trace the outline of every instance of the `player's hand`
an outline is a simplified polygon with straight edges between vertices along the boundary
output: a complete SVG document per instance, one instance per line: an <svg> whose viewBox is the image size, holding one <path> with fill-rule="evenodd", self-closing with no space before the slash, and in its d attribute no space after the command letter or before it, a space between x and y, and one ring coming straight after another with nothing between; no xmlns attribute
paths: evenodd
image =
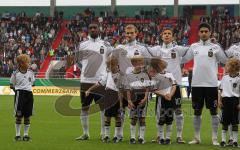
<svg viewBox="0 0 240 150"><path fill-rule="evenodd" d="M211 43L217 44L215 43L217 43L217 39L214 37L210 39Z"/></svg>
<svg viewBox="0 0 240 150"><path fill-rule="evenodd" d="M134 104L130 101L128 101L128 107L129 109L133 109L134 108Z"/></svg>
<svg viewBox="0 0 240 150"><path fill-rule="evenodd" d="M142 99L139 103L139 105L144 105L146 103L147 99L143 98L145 99Z"/></svg>
<svg viewBox="0 0 240 150"><path fill-rule="evenodd" d="M223 107L222 101L220 100L218 100L218 107L221 108Z"/></svg>
<svg viewBox="0 0 240 150"><path fill-rule="evenodd" d="M170 94L166 94L164 97L166 100L171 101L172 97Z"/></svg>
<svg viewBox="0 0 240 150"><path fill-rule="evenodd" d="M89 96L90 92L88 89L86 92L85 90L85 95L86 97Z"/></svg>

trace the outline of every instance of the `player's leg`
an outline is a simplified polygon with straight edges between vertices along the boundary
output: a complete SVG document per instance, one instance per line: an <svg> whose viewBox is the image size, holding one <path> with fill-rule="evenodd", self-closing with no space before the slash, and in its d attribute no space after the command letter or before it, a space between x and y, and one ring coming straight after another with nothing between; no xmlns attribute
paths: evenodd
<svg viewBox="0 0 240 150"><path fill-rule="evenodd" d="M26 100L24 104L24 109L23 113L24 119L24 133L23 140L26 141L30 141L29 131L30 125L30 116L32 116L33 106L33 96L32 92L25 91L25 98Z"/></svg>
<svg viewBox="0 0 240 150"><path fill-rule="evenodd" d="M88 115L90 104L92 103L93 99L94 98L92 94L90 94L87 96L85 96L85 92L90 86L90 85L83 83L81 85L81 90L80 94L82 107L80 117L83 133L84 134L76 138L76 140L88 140L89 138L89 113Z"/></svg>
<svg viewBox="0 0 240 150"><path fill-rule="evenodd" d="M153 137L155 138L151 141L153 142L157 142L158 143L160 139L159 132L160 129L159 128L158 121L159 123L160 114L161 104L161 100L159 96L157 96L156 99L155 109L156 119L156 123L157 133L157 137Z"/></svg>
<svg viewBox="0 0 240 150"><path fill-rule="evenodd" d="M139 129L139 137L138 141L140 144L144 144L145 142L145 132L146 126L145 117L140 117L139 120L139 126L140 124Z"/></svg>
<svg viewBox="0 0 240 150"><path fill-rule="evenodd" d="M124 97L123 99L122 106L123 104L121 111L120 109L121 115L121 122L120 133L121 137L120 135L120 140L122 141L124 136L123 132L124 126L125 116L126 108L128 105L128 103L126 99Z"/></svg>
<svg viewBox="0 0 240 150"><path fill-rule="evenodd" d="M229 138L228 142L228 146L232 146L233 144L233 137L232 126L231 123L228 127Z"/></svg>
<svg viewBox="0 0 240 150"><path fill-rule="evenodd" d="M184 144L185 142L182 137L183 130L184 120L183 111L182 113L181 104L182 103L181 100L182 100L181 97L181 90L179 86L177 86L177 87L174 98L175 102L175 107L174 105L175 111L176 127L177 131L177 135L176 142L180 144Z"/></svg>
<svg viewBox="0 0 240 150"><path fill-rule="evenodd" d="M171 145L171 141L172 129L172 125L174 112L173 108L169 108L167 109L166 118L166 137L165 144L169 145L170 143Z"/></svg>
<svg viewBox="0 0 240 150"><path fill-rule="evenodd" d="M105 128L104 133L105 131L104 135L103 142L107 142L106 143L110 142L110 129L111 121L111 117L105 116Z"/></svg>
<svg viewBox="0 0 240 150"><path fill-rule="evenodd" d="M15 137L15 141L20 141L21 139L21 127L23 115L23 98L22 93L23 95L22 91L18 90L15 92L14 103L15 119L15 129L16 133Z"/></svg>
<svg viewBox="0 0 240 150"><path fill-rule="evenodd" d="M23 141L29 141L30 139L29 133L30 125L30 117L24 117L24 132Z"/></svg>
<svg viewBox="0 0 240 150"><path fill-rule="evenodd" d="M15 141L20 141L21 139L21 129L22 117L18 116L16 116L15 127L16 134L15 137Z"/></svg>
<svg viewBox="0 0 240 150"><path fill-rule="evenodd" d="M205 100L207 109L211 110L210 111L212 123L212 141L213 145L219 145L217 138L218 133L218 129L220 121L217 111L217 106L218 92L218 88L216 87L207 87L209 88L205 88Z"/></svg>
<svg viewBox="0 0 240 150"><path fill-rule="evenodd" d="M130 130L130 144L136 144L136 126L138 118L136 116L132 116L133 117L129 116L131 117ZM130 110L133 111L135 110ZM131 113L129 114L131 115Z"/></svg>
<svg viewBox="0 0 240 150"><path fill-rule="evenodd" d="M231 120L232 127L233 141L233 147L238 147L238 132L239 116L238 117L239 113L238 107L239 103L239 98L233 98L232 103L233 101L232 107L232 111L233 109L232 114L233 112Z"/></svg>
<svg viewBox="0 0 240 150"><path fill-rule="evenodd" d="M166 122L166 115L167 113L165 108L161 108L160 111L160 113L158 123L158 128L159 142L158 143L162 145L165 144L164 131L164 125Z"/></svg>
<svg viewBox="0 0 240 150"><path fill-rule="evenodd" d="M191 144L199 144L201 141L200 134L201 124L202 118L201 118L203 106L204 106L203 88L201 87L192 87L192 106L194 110L194 116L193 120L194 128L194 139L188 143Z"/></svg>
<svg viewBox="0 0 240 150"><path fill-rule="evenodd" d="M118 116L116 116L115 119L115 131L114 135L113 142L116 143L120 142L122 140L121 129L122 125L121 118Z"/></svg>
<svg viewBox="0 0 240 150"><path fill-rule="evenodd" d="M222 125L222 140L220 144L221 147L225 147L226 145L226 136L228 128L228 125L224 125L224 122Z"/></svg>
<svg viewBox="0 0 240 150"><path fill-rule="evenodd" d="M95 103L97 103L99 105L100 109L100 114L101 128L100 137L102 140L104 136L103 136L105 132L105 118L104 113L105 115L105 109L110 107L112 107L108 105L111 105L109 101L106 99L111 97L108 95L112 95L112 91L108 90L109 94L106 94L106 92L104 87L100 87L96 89L98 90L96 91L92 94L94 98ZM114 99L110 99L113 100L115 100L115 96Z"/></svg>

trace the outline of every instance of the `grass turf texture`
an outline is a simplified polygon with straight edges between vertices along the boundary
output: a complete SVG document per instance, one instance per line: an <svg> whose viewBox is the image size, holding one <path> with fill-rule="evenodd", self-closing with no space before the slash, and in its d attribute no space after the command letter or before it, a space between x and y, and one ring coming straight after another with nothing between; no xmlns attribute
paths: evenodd
<svg viewBox="0 0 240 150"><path fill-rule="evenodd" d="M176 144L176 134L175 121L174 123L172 139L172 144L168 146L164 146L153 143L150 142L156 135L156 123L154 113L154 109L155 101L150 103L148 109L148 116L146 120L147 125L145 138L147 142L143 145L138 144L134 145L130 145L129 142L130 133L129 126L130 126L128 116L125 120L124 135L124 142L115 144L113 143L103 143L99 140L100 136L100 117L99 113L91 115L90 120L90 141L75 141L75 138L82 134L82 128L81 128L79 116L63 116L56 112L55 106L55 102L58 97L54 96L34 96L35 102L34 101L35 114L31 119L30 135L32 138L32 142L14 142L15 131L14 124L15 120L13 116L13 96L4 96L0 95L0 150L11 150L15 149L20 150L44 150L56 150L54 149L69 150L83 149L90 150L95 149L99 150L103 149L106 150L111 149L118 150L139 149L143 150L148 149L152 150L157 149L174 150L172 149L181 150L193 149L197 150L216 149L221 149L218 147L212 146L211 141L211 121L209 111L205 109L203 114L201 136L202 143L199 145L190 145L186 144L182 145ZM190 101L184 101L183 105L185 120L183 136L187 142L193 139L193 113ZM80 101L78 97L74 97L70 104L74 108L80 108ZM111 139L114 131L114 120L112 120L111 127ZM221 138L219 133L219 143Z"/></svg>

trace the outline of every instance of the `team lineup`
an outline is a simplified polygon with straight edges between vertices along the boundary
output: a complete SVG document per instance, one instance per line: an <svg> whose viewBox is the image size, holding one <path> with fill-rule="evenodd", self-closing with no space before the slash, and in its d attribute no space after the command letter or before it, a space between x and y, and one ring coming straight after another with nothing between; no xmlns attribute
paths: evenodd
<svg viewBox="0 0 240 150"><path fill-rule="evenodd" d="M89 24L89 39L80 43L76 53L76 62L81 63L80 94L82 107L80 117L83 130L83 134L75 139L78 140L90 140L89 125L89 108L93 100L100 106L101 130L101 140L106 143L111 142L110 133L111 119L114 118L115 122L115 131L112 140L116 143L126 140L123 135L125 117L125 112L129 110L130 126L130 136L129 143L134 144L138 143L145 144L145 133L147 122L145 121L148 103L152 94L156 94L156 123L157 131L155 141L156 143L168 145L172 143L172 124L174 119L176 123L176 143L182 144L186 143L183 136L184 120L183 112L181 106L182 65L190 60L194 60L192 80L192 107L194 111L193 123L194 129L194 139L187 144L201 144L201 138L200 134L204 104L211 114L212 134L212 145L224 147L231 144L234 147L238 147L238 131L240 104L239 105L240 95L240 45L237 44L224 51L218 43L210 41L211 30L211 26L206 23L199 24L198 31L200 41L187 47L176 45L173 40L173 32L171 28L164 28L160 34L163 41L162 45L150 47L137 42L136 37L138 32L136 27L130 24L125 27L126 44L113 47L107 42L99 39L99 26L95 23ZM30 59L28 55L22 54L17 57L18 68L12 75L10 82L10 87L15 91L14 106L16 122L15 123L16 132L15 141L22 140L27 141L32 140L28 134L30 126L30 116L32 115L33 101L32 87L35 80L33 72L27 68L29 68ZM225 73L219 86L218 84L218 66L225 64ZM219 124L222 123L222 140L217 139ZM22 120L24 120L24 134L22 139L20 132ZM227 130L230 133L229 141L226 141ZM221 115L217 112L220 107Z"/></svg>

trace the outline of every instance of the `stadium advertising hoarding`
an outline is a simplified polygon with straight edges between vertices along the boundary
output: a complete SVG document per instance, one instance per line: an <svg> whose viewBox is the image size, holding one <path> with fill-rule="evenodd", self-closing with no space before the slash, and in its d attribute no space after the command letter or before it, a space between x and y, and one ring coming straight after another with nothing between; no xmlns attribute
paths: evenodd
<svg viewBox="0 0 240 150"><path fill-rule="evenodd" d="M33 94L36 95L41 95L46 96L44 95L57 96L61 96L65 95L78 96L80 95L80 89L77 87L66 87L62 88L64 87L48 86L37 86L33 87ZM7 86L0 86L0 95L14 95L14 91L9 88L11 87Z"/></svg>

